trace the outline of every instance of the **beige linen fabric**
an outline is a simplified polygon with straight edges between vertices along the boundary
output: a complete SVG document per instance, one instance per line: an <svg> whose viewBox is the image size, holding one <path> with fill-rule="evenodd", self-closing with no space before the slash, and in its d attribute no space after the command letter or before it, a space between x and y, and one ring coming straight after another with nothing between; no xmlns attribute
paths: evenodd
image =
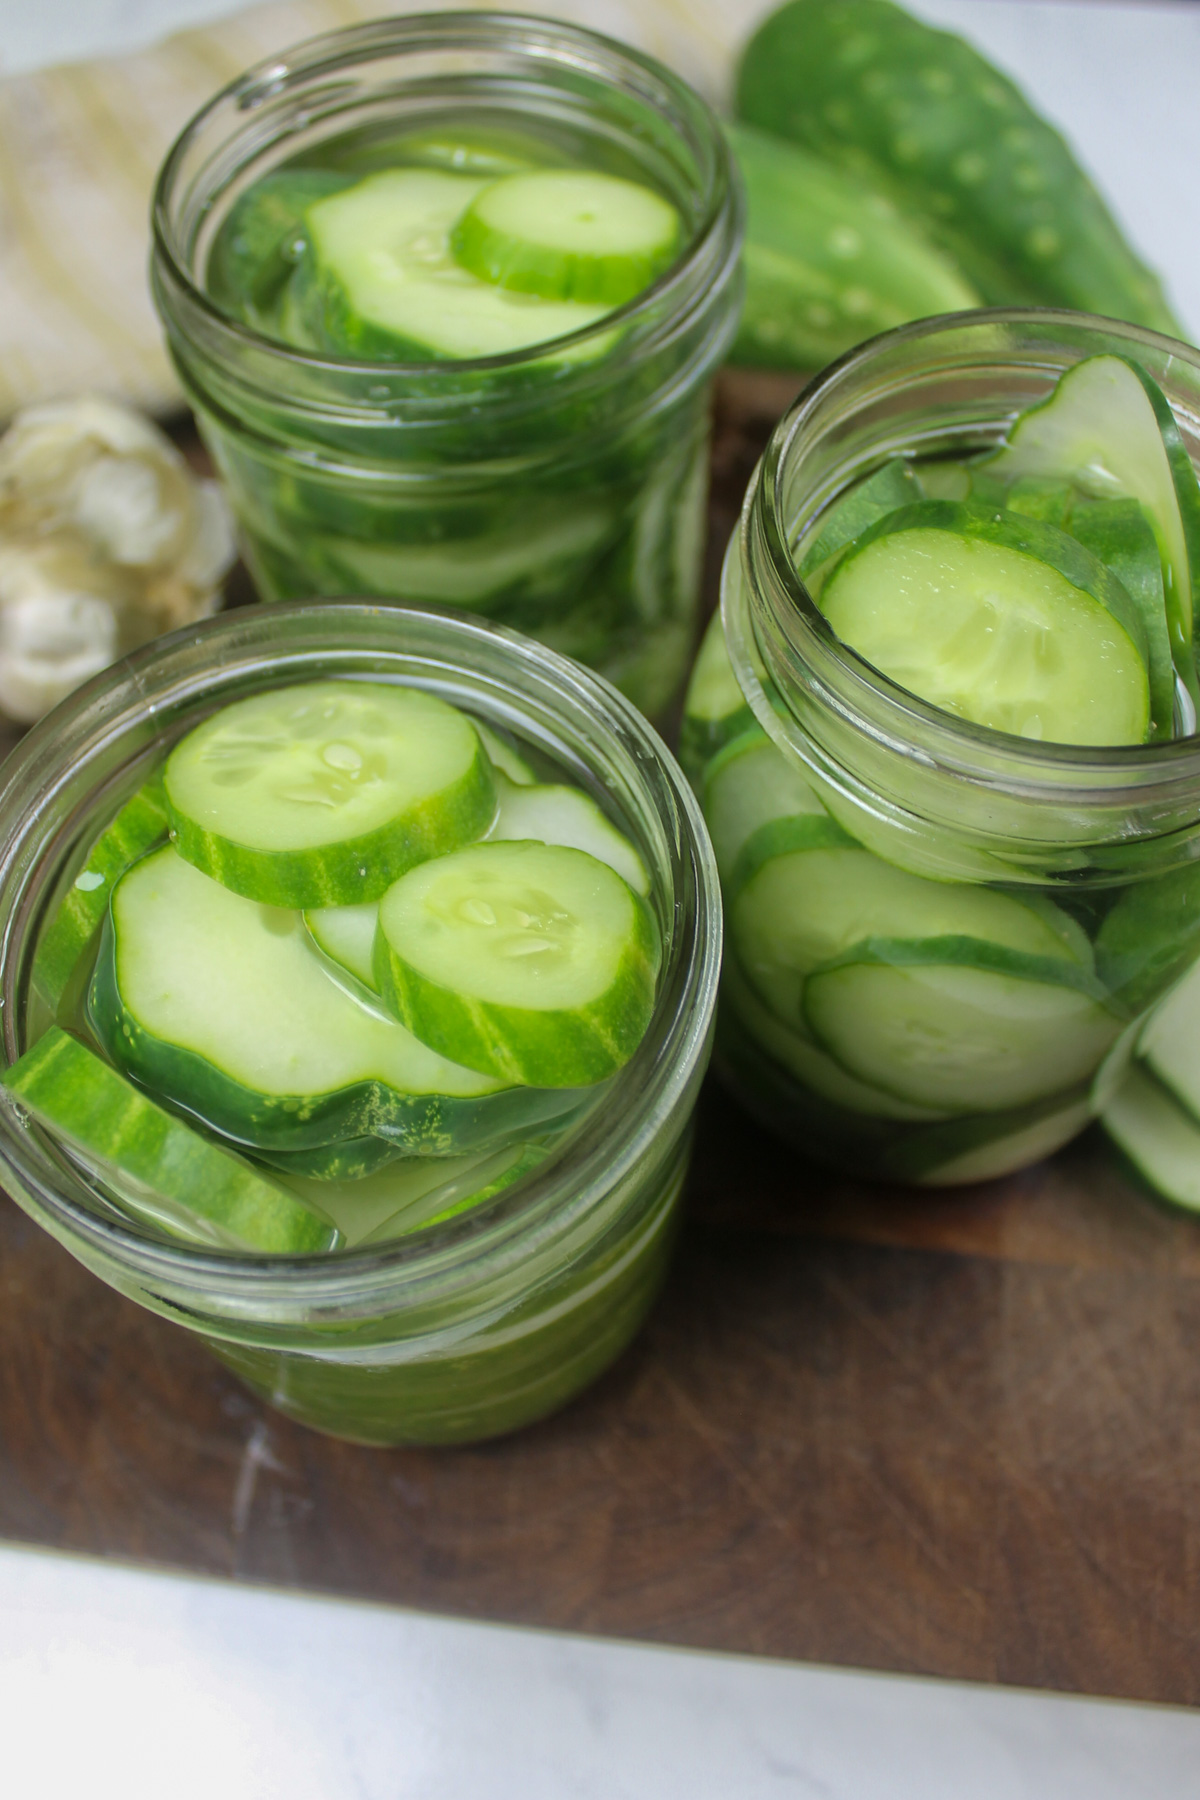
<svg viewBox="0 0 1200 1800"><path fill-rule="evenodd" d="M35 401L94 390L164 414L181 404L147 291L148 213L155 171L174 136L209 95L261 58L314 34L395 12L456 10L463 0L425 0L421 7L395 8L367 0L287 0L251 8L212 25L180 33L135 55L53 67L0 81L0 419ZM666 61L713 99L720 99L736 48L766 0L574 0L553 4L527 6L618 37ZM478 10L518 10L486 1Z"/></svg>

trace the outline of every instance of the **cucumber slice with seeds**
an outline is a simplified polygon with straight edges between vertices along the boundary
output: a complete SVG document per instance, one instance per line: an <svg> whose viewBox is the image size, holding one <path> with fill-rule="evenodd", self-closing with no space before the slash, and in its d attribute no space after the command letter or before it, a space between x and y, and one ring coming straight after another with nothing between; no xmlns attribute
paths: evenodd
<svg viewBox="0 0 1200 1800"><path fill-rule="evenodd" d="M91 846L85 862L58 907L37 948L31 973L32 987L52 1014L57 1008L73 972L105 917L114 883L124 870L165 835L168 825L166 799L159 779L147 783L125 804Z"/></svg>
<svg viewBox="0 0 1200 1800"><path fill-rule="evenodd" d="M380 904L374 964L381 991L400 1019L427 1045L507 1081L551 1088L571 1087L602 1080L625 1063L639 1044L652 1014L660 951L657 931L646 904L606 865L577 849L526 842L482 843L414 870L391 887Z"/></svg>
<svg viewBox="0 0 1200 1800"><path fill-rule="evenodd" d="M87 1156L112 1165L118 1176L128 1176L182 1210L185 1229L190 1218L194 1223L190 1234L207 1241L273 1254L300 1255L333 1250L341 1240L331 1221L162 1109L76 1039L54 1026L3 1077L3 1084L19 1102Z"/></svg>
<svg viewBox="0 0 1200 1800"><path fill-rule="evenodd" d="M865 533L837 566L820 595L821 609L840 639L895 682L946 712L1013 735L1075 745L1141 743L1150 723L1148 651L1141 617L1118 579L1079 543L1052 525L968 504L932 501L895 511Z"/></svg>
<svg viewBox="0 0 1200 1800"><path fill-rule="evenodd" d="M452 706L418 689L333 680L273 690L225 707L183 739L167 759L164 780L174 842L182 856L237 893L266 904L289 908L352 904L376 898L407 868L478 837L495 815L495 788L490 764L472 723Z"/></svg>
<svg viewBox="0 0 1200 1800"><path fill-rule="evenodd" d="M519 787L500 778L498 784L499 806L496 821L487 835L491 841L535 840L542 843L570 847L584 851L617 872L641 897L650 893L650 880L641 857L630 841L614 826L591 797L577 788L566 785L539 784Z"/></svg>
<svg viewBox="0 0 1200 1800"><path fill-rule="evenodd" d="M291 1153L376 1134L404 1154L453 1155L521 1133L572 1108L574 1097L499 1090L498 1080L440 1057L379 1009L360 1004L328 974L310 945L299 915L248 901L203 876L168 847L137 864L117 886L89 1000L89 1017L98 1038L120 1066L153 1091L227 1136L258 1149Z"/></svg>
<svg viewBox="0 0 1200 1800"><path fill-rule="evenodd" d="M650 187L595 170L543 169L516 173L489 184L468 205L451 233L452 250L459 263L479 279L551 301L577 301L612 308L625 304L645 288L674 261L682 236L678 210Z"/></svg>
<svg viewBox="0 0 1200 1800"><path fill-rule="evenodd" d="M463 211L488 184L485 179L431 169L391 169L376 174L306 209L312 266L301 269L292 285L297 309L310 333L329 348L370 360L473 359L511 354L581 331L605 316L608 306L542 299L479 280L453 257L449 237ZM608 344L604 336L581 354L599 354Z"/></svg>
<svg viewBox="0 0 1200 1800"><path fill-rule="evenodd" d="M804 1018L820 1045L853 1075L917 1105L968 1112L1000 1112L1055 1094L1089 1077L1119 1032L1121 1021L1104 1005L1096 983L1069 961L1021 955L993 942L954 938L921 943L868 940L808 977L804 992Z"/></svg>
<svg viewBox="0 0 1200 1800"><path fill-rule="evenodd" d="M1168 401L1145 369L1118 356L1106 354L1085 359L1063 374L1050 398L1016 419L1006 444L980 466L1006 483L1019 476L1038 475L1069 481L1095 498L1135 498L1143 505L1156 533L1162 565L1173 661L1193 697L1197 692L1194 647L1194 587L1200 576L1200 486Z"/></svg>

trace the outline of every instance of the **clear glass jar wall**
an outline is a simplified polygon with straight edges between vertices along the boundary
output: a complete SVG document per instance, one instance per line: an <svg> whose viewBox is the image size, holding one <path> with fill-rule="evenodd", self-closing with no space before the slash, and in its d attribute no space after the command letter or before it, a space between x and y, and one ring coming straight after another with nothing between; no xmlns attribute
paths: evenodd
<svg viewBox="0 0 1200 1800"><path fill-rule="evenodd" d="M1081 749L1012 737L958 720L887 681L835 638L798 575L796 550L837 495L895 454L961 456L996 443L1016 415L1048 396L1062 372L1086 356L1108 351L1141 362L1167 394L1194 462L1200 447L1200 354L1154 333L1069 313L1001 311L905 326L843 359L808 388L776 429L750 490L724 569L722 618L707 638L689 692L683 751L714 837L727 915L717 1056L725 1077L761 1121L824 1161L870 1176L940 1185L987 1178L1037 1160L1083 1129L1119 1078L1148 1009L1190 966L1200 948L1200 740L1190 735L1142 747ZM1035 979L1037 957L1054 960L1054 979Z"/></svg>
<svg viewBox="0 0 1200 1800"><path fill-rule="evenodd" d="M177 370L239 514L247 556L263 599L366 593L481 611L601 670L651 717L661 713L679 687L694 638L707 480L708 378L729 344L740 300L741 198L716 118L691 90L659 65L601 37L543 20L464 14L380 22L312 41L245 74L190 123L165 161L154 208L153 286ZM539 349L466 362L362 363L290 349L235 322L205 292L212 245L238 196L271 168L349 131L466 119L539 123L644 179L675 201L688 234L675 266L633 301L569 340L550 366Z"/></svg>
<svg viewBox="0 0 1200 1800"><path fill-rule="evenodd" d="M437 693L501 730L615 811L646 862L665 949L659 992L649 1032L603 1098L532 1173L466 1214L379 1246L302 1259L210 1252L123 1217L103 1187L0 1090L0 1170L12 1197L105 1282L194 1332L273 1405L316 1428L369 1443L467 1441L511 1430L563 1403L609 1364L639 1326L663 1276L688 1152L690 1120L708 1052L719 960L721 903L710 850L692 795L656 737L629 705L591 674L500 628L415 610L342 602L248 609L163 640L82 688L28 735L10 760L0 818L0 934L5 1061L13 1062L42 1027L28 977L39 934L97 831L179 736L216 707L252 691L320 676L403 681Z"/></svg>

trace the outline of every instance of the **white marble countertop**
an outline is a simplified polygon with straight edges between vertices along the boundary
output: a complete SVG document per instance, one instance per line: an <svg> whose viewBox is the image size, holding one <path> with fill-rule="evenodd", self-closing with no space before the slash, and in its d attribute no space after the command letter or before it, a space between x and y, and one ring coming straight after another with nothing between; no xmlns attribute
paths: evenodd
<svg viewBox="0 0 1200 1800"><path fill-rule="evenodd" d="M473 1624L129 1569L31 1551L0 1548L0 1779L11 1800L285 1800L794 1800L1193 1800L1200 1786L1200 1713L708 1655Z"/></svg>

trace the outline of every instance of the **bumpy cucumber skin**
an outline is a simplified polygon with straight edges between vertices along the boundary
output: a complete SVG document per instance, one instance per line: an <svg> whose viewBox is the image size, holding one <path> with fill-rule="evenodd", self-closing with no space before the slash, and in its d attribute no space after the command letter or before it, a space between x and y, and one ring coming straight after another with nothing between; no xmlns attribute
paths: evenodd
<svg viewBox="0 0 1200 1800"><path fill-rule="evenodd" d="M115 934L110 917L106 922L88 1000L88 1023L115 1062L141 1085L222 1135L254 1151L309 1152L371 1136L381 1138L396 1155L454 1156L527 1134L536 1125L563 1117L585 1098L559 1090L551 1094L530 1094L523 1086L474 1097L400 1093L382 1081L365 1081L324 1094L268 1095L249 1088L194 1051L176 1046L146 1031L123 1003L117 974Z"/></svg>
<svg viewBox="0 0 1200 1800"><path fill-rule="evenodd" d="M298 1256L336 1249L340 1236L331 1223L157 1105L77 1040L54 1026L3 1077L4 1085L23 1104L68 1139L178 1202L254 1250Z"/></svg>
<svg viewBox="0 0 1200 1800"><path fill-rule="evenodd" d="M172 804L170 758L163 777L172 840L180 855L227 888L248 899L293 910L360 903L378 899L409 868L473 841L487 829L497 809L492 766L480 742L473 761L458 782L367 835L321 846L317 855L310 851L263 851L201 828Z"/></svg>
<svg viewBox="0 0 1200 1800"><path fill-rule="evenodd" d="M355 1181L371 1175L397 1160L403 1154L397 1147L380 1138L365 1136L326 1145L294 1150L254 1148L255 1158L287 1176L334 1182Z"/></svg>
<svg viewBox="0 0 1200 1800"><path fill-rule="evenodd" d="M55 1012L81 956L104 919L114 884L127 867L165 836L168 826L167 804L160 777L153 778L122 807L90 849L83 869L62 899L54 918L38 944L31 973L32 986L50 1011Z"/></svg>
<svg viewBox="0 0 1200 1800"><path fill-rule="evenodd" d="M911 320L979 306L980 296L947 258L872 185L781 138L742 124L726 127L746 187L748 218L743 257L746 273L746 300L730 360L736 364L803 369L821 368L864 339Z"/></svg>
<svg viewBox="0 0 1200 1800"><path fill-rule="evenodd" d="M876 183L903 209L922 219L931 235L951 253L988 304L1057 304L1126 320L1184 337L1154 274L1138 259L1060 134L1034 112L1017 87L963 40L914 19L889 0L791 0L765 22L746 47L738 76L737 109L743 120L792 140Z"/></svg>
<svg viewBox="0 0 1200 1800"><path fill-rule="evenodd" d="M594 1006L569 1010L520 1008L476 1000L431 981L396 953L380 925L375 940L374 965L380 993L388 1006L417 1039L444 1055L443 1045L454 1044L453 1061L520 1086L556 1090L586 1086L606 1079L629 1060L645 1033L652 1014L661 949L656 926L647 904L630 889L634 922L633 934L607 991Z"/></svg>

